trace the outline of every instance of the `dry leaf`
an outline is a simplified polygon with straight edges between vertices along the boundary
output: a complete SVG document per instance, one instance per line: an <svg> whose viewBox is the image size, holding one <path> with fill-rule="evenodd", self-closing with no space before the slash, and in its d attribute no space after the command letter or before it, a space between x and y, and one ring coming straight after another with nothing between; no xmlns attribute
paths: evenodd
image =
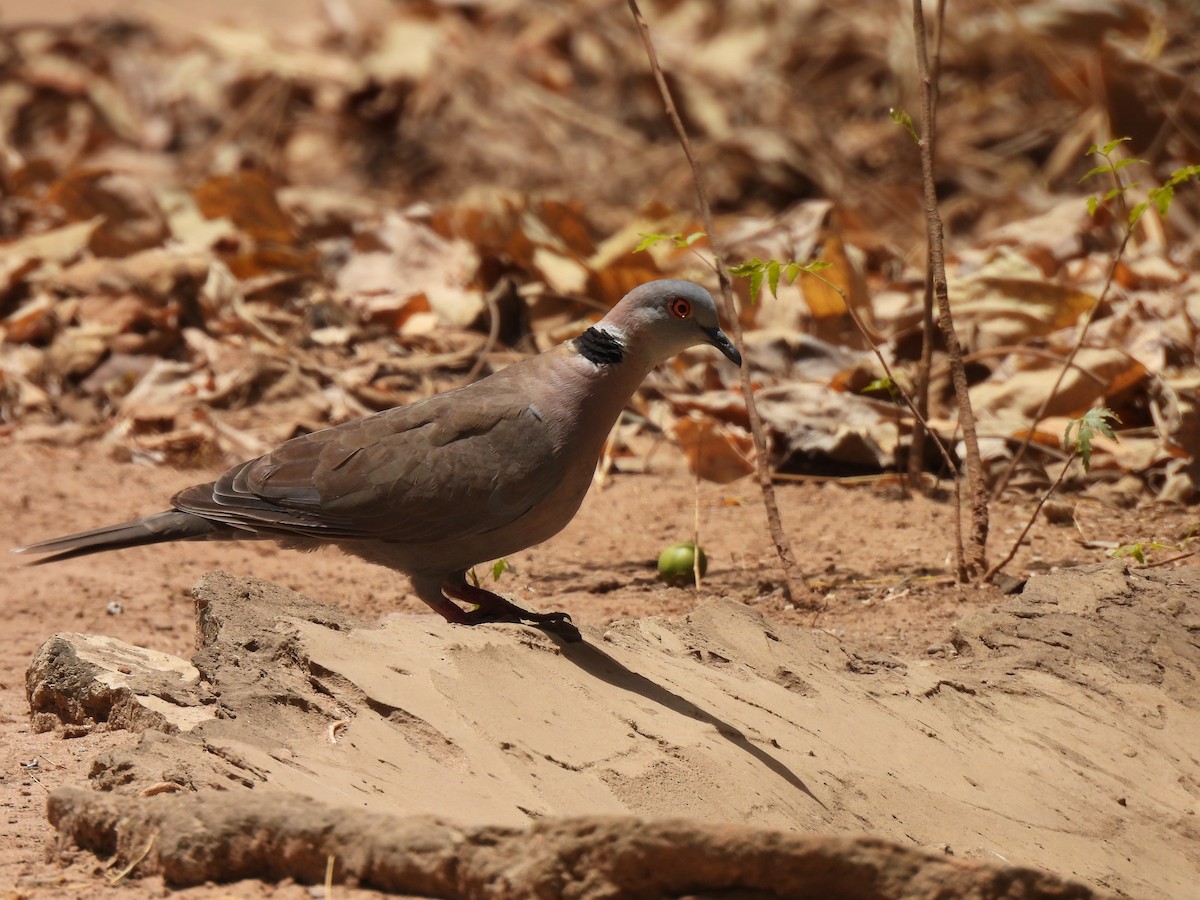
<svg viewBox="0 0 1200 900"><path fill-rule="evenodd" d="M773 456L778 460L777 467L833 463L840 466L878 470L894 464L893 454L898 441L895 406L860 396L838 392L817 384L786 384L758 391L756 396L763 421L773 434Z"/></svg>
<svg viewBox="0 0 1200 900"><path fill-rule="evenodd" d="M272 182L263 174L255 170L245 170L232 175L217 175L198 185L193 192L197 205L207 219L226 218L256 242L289 246L297 240L294 223L280 205Z"/></svg>
<svg viewBox="0 0 1200 900"><path fill-rule="evenodd" d="M998 371L992 378L970 388L972 405L980 416L980 429L1013 435L1024 429L1045 398L1057 375L1059 365L1053 360L1034 358L1023 371ZM1145 379L1146 371L1142 365L1120 350L1084 348L1076 355L1075 364L1065 375L1059 390L1047 411L1050 416L1077 416L1108 396L1125 390Z"/></svg>
<svg viewBox="0 0 1200 900"><path fill-rule="evenodd" d="M98 217L103 220L92 233L88 245L93 254L102 257L123 257L137 251L160 245L169 237L166 220L153 194L144 182L130 174L101 169L80 169L52 185L45 198L46 203L60 208L69 222L90 221Z"/></svg>
<svg viewBox="0 0 1200 900"><path fill-rule="evenodd" d="M35 260L39 262L63 265L77 258L87 247L94 232L102 224L102 217L98 216L92 219L64 226L22 238L0 246L7 268L17 260L26 261Z"/></svg>
<svg viewBox="0 0 1200 900"><path fill-rule="evenodd" d="M48 339L54 332L57 322L55 314L55 303L49 295L40 293L31 301L24 304L0 322L0 340L7 343L26 343Z"/></svg>
<svg viewBox="0 0 1200 900"><path fill-rule="evenodd" d="M727 484L754 472L752 438L745 431L694 412L675 422L671 432L687 459L689 470L702 479L720 484Z"/></svg>

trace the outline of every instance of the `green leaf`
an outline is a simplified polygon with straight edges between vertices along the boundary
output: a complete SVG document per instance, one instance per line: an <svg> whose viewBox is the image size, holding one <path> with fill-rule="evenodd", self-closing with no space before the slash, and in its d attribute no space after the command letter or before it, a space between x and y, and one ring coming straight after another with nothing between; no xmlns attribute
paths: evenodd
<svg viewBox="0 0 1200 900"><path fill-rule="evenodd" d="M1090 217L1094 217L1098 207L1099 198L1093 195L1087 198L1087 206Z"/></svg>
<svg viewBox="0 0 1200 900"><path fill-rule="evenodd" d="M1128 136L1112 139L1101 148L1097 148L1095 145L1089 150L1089 154L1096 153L1107 156L1121 143L1132 141L1132 138Z"/></svg>
<svg viewBox="0 0 1200 900"><path fill-rule="evenodd" d="M634 253L643 252L657 243L668 238L668 235L660 233L639 233L639 237L643 239L635 246Z"/></svg>
<svg viewBox="0 0 1200 900"><path fill-rule="evenodd" d="M1147 561L1144 549L1144 545L1140 543L1135 543L1121 546L1113 550L1110 555L1113 558L1134 557L1140 564L1145 565Z"/></svg>
<svg viewBox="0 0 1200 900"><path fill-rule="evenodd" d="M510 572L517 574L515 569L506 558L502 558L495 561L491 568L491 574L494 581L499 581L502 575L506 572Z"/></svg>
<svg viewBox="0 0 1200 900"><path fill-rule="evenodd" d="M920 143L920 139L911 116L903 108L897 107L889 108L889 113L893 122L900 125L906 129L915 143Z"/></svg>
<svg viewBox="0 0 1200 900"><path fill-rule="evenodd" d="M1112 167L1113 171L1118 171L1128 166L1136 163L1149 165L1148 161L1138 158L1130 157L1117 161Z"/></svg>
<svg viewBox="0 0 1200 900"><path fill-rule="evenodd" d="M765 261L755 257L747 261L727 268L734 277L748 278L750 282L750 294L752 302L757 302L765 277L772 295L777 297L777 291L781 278L785 278L788 283L793 283L800 273L814 273L833 265L827 260L814 260L804 263L793 261L785 263L772 259Z"/></svg>
<svg viewBox="0 0 1200 900"><path fill-rule="evenodd" d="M760 258L756 256L745 262L727 268L729 273L735 277L749 278L749 290L751 303L757 303L760 294L765 264Z"/></svg>
<svg viewBox="0 0 1200 900"><path fill-rule="evenodd" d="M664 233L638 233L642 240L634 247L634 252L642 252L654 245L664 240L671 240L677 248L683 249L689 247L698 240L707 236L706 232L701 231L685 235L680 232L668 235Z"/></svg>
<svg viewBox="0 0 1200 900"><path fill-rule="evenodd" d="M1087 410L1083 416L1069 421L1064 431L1063 444L1066 449L1074 449L1083 463L1085 471L1090 472L1092 442L1097 432L1111 439L1117 439L1110 421L1120 423L1119 417L1109 408Z"/></svg>
<svg viewBox="0 0 1200 900"><path fill-rule="evenodd" d="M781 263L777 260L771 258L766 267L766 274L768 282L768 287L772 296L777 298L777 294L781 271Z"/></svg>
<svg viewBox="0 0 1200 900"><path fill-rule="evenodd" d="M1175 194L1174 187L1168 184L1160 188L1154 189L1148 192L1149 201L1154 204L1160 215L1165 217L1167 215Z"/></svg>
<svg viewBox="0 0 1200 900"><path fill-rule="evenodd" d="M874 380L862 388L860 392L864 394L877 391L886 391L893 400L898 396L898 388L894 381L890 378L885 376Z"/></svg>
<svg viewBox="0 0 1200 900"><path fill-rule="evenodd" d="M1148 201L1138 204L1130 213L1130 226L1134 226L1144 213L1149 205L1153 205L1162 217L1166 217L1175 196L1175 187L1200 174L1200 165L1193 165L1176 170L1162 186L1147 191Z"/></svg>
<svg viewBox="0 0 1200 900"><path fill-rule="evenodd" d="M761 259L756 256L751 259L728 267L728 272L735 277L748 277L755 268L760 268L763 264Z"/></svg>
<svg viewBox="0 0 1200 900"><path fill-rule="evenodd" d="M1191 178L1200 176L1200 165L1192 165L1176 170L1164 185L1164 187L1174 187Z"/></svg>
<svg viewBox="0 0 1200 900"><path fill-rule="evenodd" d="M1142 565L1146 565L1146 551L1158 551L1185 552L1188 538L1177 544L1169 544L1156 539L1123 545L1111 551L1110 556L1114 558L1133 557Z"/></svg>
<svg viewBox="0 0 1200 900"><path fill-rule="evenodd" d="M763 276L763 271L761 268L751 273L749 280L750 298L752 303L757 303L760 296Z"/></svg>
<svg viewBox="0 0 1200 900"><path fill-rule="evenodd" d="M1091 169L1080 178L1077 183L1082 183L1082 182L1098 175L1108 173L1112 171L1112 167L1106 164L1107 165L1096 166Z"/></svg>

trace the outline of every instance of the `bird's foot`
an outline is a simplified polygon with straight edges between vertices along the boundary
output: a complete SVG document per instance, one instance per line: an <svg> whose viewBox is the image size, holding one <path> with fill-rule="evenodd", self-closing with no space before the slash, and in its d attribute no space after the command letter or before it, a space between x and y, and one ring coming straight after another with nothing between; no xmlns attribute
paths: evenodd
<svg viewBox="0 0 1200 900"><path fill-rule="evenodd" d="M441 587L447 597L474 606L469 610L453 607L461 616L447 616L448 620L467 625L505 622L529 624L561 637L568 642L580 642L582 637L577 627L572 624L570 615L564 612L538 613L522 609L499 595L463 582L447 582Z"/></svg>

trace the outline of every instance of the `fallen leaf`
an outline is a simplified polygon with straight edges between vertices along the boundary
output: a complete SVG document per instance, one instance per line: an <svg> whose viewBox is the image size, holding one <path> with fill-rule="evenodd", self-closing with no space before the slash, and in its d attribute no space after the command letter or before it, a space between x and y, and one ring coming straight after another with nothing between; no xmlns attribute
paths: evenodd
<svg viewBox="0 0 1200 900"><path fill-rule="evenodd" d="M137 251L160 245L169 237L166 219L153 194L143 181L129 174L103 169L80 169L54 183L46 194L45 203L60 208L69 222L90 221L100 217L101 222L92 232L88 245L93 254L103 257L122 257Z"/></svg>
<svg viewBox="0 0 1200 900"><path fill-rule="evenodd" d="M690 471L702 479L720 484L727 484L754 472L753 443L749 434L712 418L694 412L678 420L670 431L684 454Z"/></svg>
<svg viewBox="0 0 1200 900"><path fill-rule="evenodd" d="M258 170L244 170L232 175L217 175L199 184L193 192L198 207L207 219L227 218L240 230L257 242L290 246L296 241L296 232L293 222L280 205L272 182Z"/></svg>

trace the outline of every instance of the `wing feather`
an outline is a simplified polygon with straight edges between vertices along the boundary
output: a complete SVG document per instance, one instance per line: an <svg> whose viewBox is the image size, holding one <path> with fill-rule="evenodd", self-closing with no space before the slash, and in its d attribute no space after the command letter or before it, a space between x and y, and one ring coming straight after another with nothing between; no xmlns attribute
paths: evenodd
<svg viewBox="0 0 1200 900"><path fill-rule="evenodd" d="M565 467L542 420L530 408L528 399L509 389L478 393L467 388L296 438L266 455L233 468L214 483L189 488L172 499L176 508L236 527L263 533L298 534L327 539L377 538L400 543L425 543L484 533L511 523L543 499L560 481Z"/></svg>

